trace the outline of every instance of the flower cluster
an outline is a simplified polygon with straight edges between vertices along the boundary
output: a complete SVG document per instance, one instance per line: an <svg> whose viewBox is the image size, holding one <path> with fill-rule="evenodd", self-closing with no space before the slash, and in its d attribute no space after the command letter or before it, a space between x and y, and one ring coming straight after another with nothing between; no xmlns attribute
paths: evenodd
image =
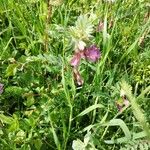
<svg viewBox="0 0 150 150"><path fill-rule="evenodd" d="M78 67L80 63L81 59L85 59L92 62L97 62L101 56L100 49L95 46L97 45L90 45L92 46L85 48L87 47L83 48L85 49L79 50L76 52L74 54L70 62L70 63L73 68L74 77L78 85L82 85L83 84L83 80L78 70Z"/></svg>

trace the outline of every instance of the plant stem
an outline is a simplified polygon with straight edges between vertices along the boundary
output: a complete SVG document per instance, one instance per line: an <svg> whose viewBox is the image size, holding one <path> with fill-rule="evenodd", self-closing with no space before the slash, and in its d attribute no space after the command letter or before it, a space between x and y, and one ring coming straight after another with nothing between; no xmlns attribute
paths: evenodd
<svg viewBox="0 0 150 150"><path fill-rule="evenodd" d="M48 50L48 29L50 22L50 20L52 12L52 6L50 2L50 0L48 2L48 10L46 22L45 29L45 39L44 48L47 53Z"/></svg>

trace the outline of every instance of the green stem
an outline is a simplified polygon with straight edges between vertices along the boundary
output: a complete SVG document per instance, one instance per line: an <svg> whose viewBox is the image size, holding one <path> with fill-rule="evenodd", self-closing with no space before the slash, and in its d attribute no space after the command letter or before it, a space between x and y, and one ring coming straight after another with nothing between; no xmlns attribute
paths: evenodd
<svg viewBox="0 0 150 150"><path fill-rule="evenodd" d="M65 140L64 146L64 150L66 149L67 144L70 134L71 127L72 123L72 119L73 109L71 102L70 95L68 89L66 85L66 82L64 72L64 67L65 69L64 64L64 60L62 60L62 82L64 90L64 92L66 96L67 102L70 109L69 122L67 134L67 136Z"/></svg>
<svg viewBox="0 0 150 150"><path fill-rule="evenodd" d="M48 50L48 30L50 22L51 15L52 11L52 6L50 2L50 0L48 2L48 12L46 21L45 30L45 40L44 47L46 48L44 48L47 53Z"/></svg>

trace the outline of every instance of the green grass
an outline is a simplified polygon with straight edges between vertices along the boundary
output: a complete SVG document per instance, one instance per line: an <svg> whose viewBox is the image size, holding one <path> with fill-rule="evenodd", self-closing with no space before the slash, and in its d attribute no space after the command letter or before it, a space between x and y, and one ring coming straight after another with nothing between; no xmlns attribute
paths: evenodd
<svg viewBox="0 0 150 150"><path fill-rule="evenodd" d="M0 83L4 85L4 90L0 96L0 149L7 150L56 150L68 150L72 149L77 150L98 150L149 149L150 141L150 128L149 130L150 116L149 104L150 96L150 16L150 5L149 1L138 1L136 0L124 1L117 0L113 3L100 0L86 1L63 0L58 1L30 0L0 0ZM78 41L84 41L88 47L93 44L100 48L101 53L101 57L99 61L94 63L83 60L79 66L79 70L84 81L83 86L77 86L73 76L72 68L70 64L70 60L75 50L74 48ZM129 106L124 106L121 112L118 111L116 104L121 98L120 94L122 90L129 101ZM98 32L97 29L99 21L103 23L103 29Z"/></svg>

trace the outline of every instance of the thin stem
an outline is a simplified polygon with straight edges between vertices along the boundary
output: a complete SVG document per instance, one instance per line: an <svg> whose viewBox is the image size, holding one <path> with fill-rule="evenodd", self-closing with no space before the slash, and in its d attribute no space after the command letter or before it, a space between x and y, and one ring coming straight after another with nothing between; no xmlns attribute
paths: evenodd
<svg viewBox="0 0 150 150"><path fill-rule="evenodd" d="M45 44L44 42L45 51L48 51L48 29L50 22L50 20L52 12L52 6L50 2L50 0L48 2L48 12L46 21L45 30Z"/></svg>
<svg viewBox="0 0 150 150"><path fill-rule="evenodd" d="M69 122L67 136L64 143L64 150L66 149L67 143L69 138L71 126L72 125L72 121L73 109L71 102L70 95L68 89L66 85L66 82L64 72L64 60L61 61L63 62L62 65L63 63L62 68L62 81L64 89L64 93L65 93L69 108L70 108Z"/></svg>

